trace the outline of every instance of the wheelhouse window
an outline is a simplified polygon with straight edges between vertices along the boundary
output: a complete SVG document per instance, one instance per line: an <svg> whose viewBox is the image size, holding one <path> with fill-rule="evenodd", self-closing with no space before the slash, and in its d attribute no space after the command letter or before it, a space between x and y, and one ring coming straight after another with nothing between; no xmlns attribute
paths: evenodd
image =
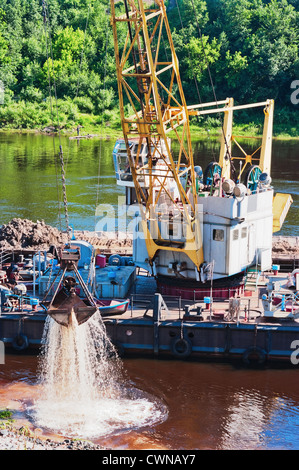
<svg viewBox="0 0 299 470"><path fill-rule="evenodd" d="M239 230L234 230L233 233L233 238L232 236L233 240L238 240L239 236Z"/></svg>
<svg viewBox="0 0 299 470"><path fill-rule="evenodd" d="M243 227L241 231L241 238L247 238L247 227Z"/></svg>
<svg viewBox="0 0 299 470"><path fill-rule="evenodd" d="M224 230L222 229L213 229L213 240L218 241L224 241Z"/></svg>

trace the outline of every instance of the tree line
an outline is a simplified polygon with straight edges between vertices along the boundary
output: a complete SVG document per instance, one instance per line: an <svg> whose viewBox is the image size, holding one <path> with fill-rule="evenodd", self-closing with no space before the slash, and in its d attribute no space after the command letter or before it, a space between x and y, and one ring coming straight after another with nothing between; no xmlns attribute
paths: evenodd
<svg viewBox="0 0 299 470"><path fill-rule="evenodd" d="M2 0L0 10L0 79L4 87L4 102L0 107L0 128L42 128L54 122L62 127L69 128L77 124L97 126L104 122L115 128L119 127L118 100L112 32L109 20L109 0ZM194 99L206 102L233 96L239 104L274 99L276 104L275 114L281 130L292 135L296 135L298 126L298 106L291 98L291 84L299 78L299 0L168 0L167 7L169 21L180 66L181 77L188 104L194 104ZM57 114L51 107L51 97L57 101ZM198 83L199 97L195 92L194 79ZM244 113L244 122L249 117Z"/></svg>

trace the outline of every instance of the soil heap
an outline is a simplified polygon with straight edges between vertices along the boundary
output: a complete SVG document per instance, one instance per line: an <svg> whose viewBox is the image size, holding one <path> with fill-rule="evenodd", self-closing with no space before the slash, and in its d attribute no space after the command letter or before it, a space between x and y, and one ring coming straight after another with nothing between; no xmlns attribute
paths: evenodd
<svg viewBox="0 0 299 470"><path fill-rule="evenodd" d="M297 236L274 236L273 239L272 252L273 256L285 256L293 258L298 258L299 256L299 237Z"/></svg>
<svg viewBox="0 0 299 470"><path fill-rule="evenodd" d="M64 244L67 240L66 234L62 233L58 229L45 224L44 220L35 222L27 219L13 218L8 224L0 226L0 250L21 250L25 249L32 250L47 250L52 245L59 245Z"/></svg>
<svg viewBox="0 0 299 470"><path fill-rule="evenodd" d="M60 246L65 244L69 241L66 232L60 232L57 228L47 225L43 220L35 222L27 219L14 218L8 224L0 226L0 251L4 250L13 251L26 250L31 251L48 250L51 245ZM75 231L74 235L76 240L83 240L89 243L102 252L119 252L123 254L131 254L132 250L132 236L126 233L110 232Z"/></svg>
<svg viewBox="0 0 299 470"><path fill-rule="evenodd" d="M129 233L121 232L107 232L75 231L74 233L76 240L83 240L89 243L94 246L94 248L104 251L110 251L122 253L127 253L132 252L133 244L133 235Z"/></svg>
<svg viewBox="0 0 299 470"><path fill-rule="evenodd" d="M29 250L33 251L44 250L48 250L51 245L60 246L68 242L67 234L58 230L57 228L47 225L43 220L34 222L27 219L14 218L8 224L0 226L0 251L5 250L13 251L22 250ZM124 254L131 253L133 246L133 239L132 234L119 232L103 232L75 231L75 240L84 240L103 252L108 251L118 252ZM272 250L273 256L284 256L299 257L299 237L273 236L273 246Z"/></svg>

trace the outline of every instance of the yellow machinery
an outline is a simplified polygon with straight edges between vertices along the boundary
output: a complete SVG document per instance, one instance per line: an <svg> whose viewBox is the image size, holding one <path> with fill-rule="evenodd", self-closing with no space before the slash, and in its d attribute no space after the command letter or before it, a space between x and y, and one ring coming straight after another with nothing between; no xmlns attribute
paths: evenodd
<svg viewBox="0 0 299 470"><path fill-rule="evenodd" d="M198 219L196 215L197 195L189 122L189 114L180 79L178 62L174 49L164 3L158 0L156 9L145 9L142 1L125 1L125 13L116 17L114 1L111 1L111 7L122 127L130 166L138 201L142 209L142 222L150 264L158 250L182 251L186 253L198 270L204 260L201 233ZM170 216L178 218L185 231L184 242L163 237L159 222L163 216L161 212L161 203L167 203ZM169 61L159 61L162 50L162 30L166 31L168 44L172 54ZM124 22L128 24L128 29L123 50L120 54L117 25ZM148 151L147 163L139 167L139 154L144 143L146 143ZM139 149L134 159L131 154L130 137L139 137ZM174 161L168 138L171 132L173 146L177 141L178 161ZM132 114L127 116L125 112L124 95L128 100ZM147 191L140 184L141 175L148 180ZM129 58L133 58L133 66L129 62ZM155 51L151 52L154 44Z"/></svg>
<svg viewBox="0 0 299 470"><path fill-rule="evenodd" d="M273 223L273 207L280 213L274 214L274 232L277 228L277 224L287 212L291 199L287 199L288 207L281 203L272 205L273 191L265 181L260 181L261 175L269 175L271 166L273 114L274 104L272 99L261 103L235 106L232 98L217 102L187 106L180 78L178 60L176 56L163 0L155 0L154 7L145 5L142 0L124 0L124 3L111 1L111 21L113 32L121 118L125 151L128 167L118 178L118 184L134 187L141 212L141 222L147 254L146 261L154 273L159 264L160 274L172 277L202 280L203 264L213 262L215 267L214 278L228 277L241 271L257 261L258 257L270 260ZM199 186L198 176L194 165L188 116L201 115L212 113L224 113L219 161L211 167L211 183ZM253 107L262 107L265 115L262 144L253 154L247 155L232 134L233 111ZM232 142L238 146L243 155L237 159L231 152ZM236 249L241 250L243 262L235 263ZM219 177L217 192L213 186L217 171ZM246 173L245 191L241 183ZM117 143L115 152L121 148L121 143ZM263 264L269 268L269 261ZM124 44L120 51L120 43Z"/></svg>

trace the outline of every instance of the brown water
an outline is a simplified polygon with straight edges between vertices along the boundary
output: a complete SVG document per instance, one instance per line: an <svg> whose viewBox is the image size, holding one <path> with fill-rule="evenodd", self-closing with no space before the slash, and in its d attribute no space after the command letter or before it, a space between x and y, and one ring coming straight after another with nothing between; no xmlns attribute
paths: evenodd
<svg viewBox="0 0 299 470"><path fill-rule="evenodd" d="M165 419L167 412L166 408L159 399L149 396L147 392L139 390L132 386L123 373L122 363L118 357L114 348L106 334L106 330L98 311L86 322L79 327L74 314L68 329L60 325L52 319L47 319L43 339L44 346L39 361L39 370L37 374L37 381L40 394L30 405L26 404L26 412L35 426L56 433L74 438L95 439L102 437L117 435L124 430L128 431L147 426Z"/></svg>
<svg viewBox="0 0 299 470"><path fill-rule="evenodd" d="M274 369L254 370L237 367L231 364L215 363L184 362L144 359L124 359L123 365L127 383L133 390L138 391L139 397L144 406L141 415L147 414L148 422L135 422L130 428L130 415L125 416L122 424L113 432L107 436L99 426L99 437L94 436L92 440L109 448L122 449L193 449L299 449L299 377L297 369ZM0 366L0 409L7 407L15 411L15 416L24 424L28 424L33 428L37 426L32 415L32 407L39 396L40 388L36 383L38 359L34 356L6 355L6 365ZM59 439L71 436L42 428L43 436ZM111 401L110 405L106 405L105 413L120 413L121 408ZM131 420L140 413L140 409L132 408ZM94 413L93 425L96 429L97 420ZM124 413L130 409L122 408ZM158 417L157 410L161 413Z"/></svg>

